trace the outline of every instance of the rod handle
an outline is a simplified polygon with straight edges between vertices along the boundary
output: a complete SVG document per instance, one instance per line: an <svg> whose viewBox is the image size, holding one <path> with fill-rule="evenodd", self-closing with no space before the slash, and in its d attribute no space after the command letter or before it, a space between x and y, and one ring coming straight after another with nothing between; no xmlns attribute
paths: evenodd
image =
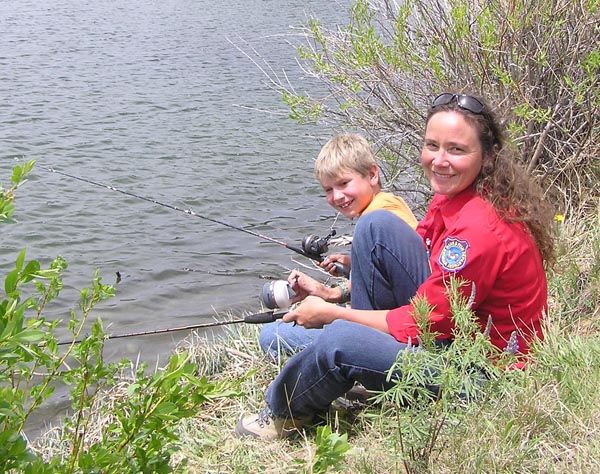
<svg viewBox="0 0 600 474"><path fill-rule="evenodd" d="M265 311L267 312L256 313L248 315L244 317L244 322L251 324L260 324L273 322L283 317L288 311L272 312L274 311Z"/></svg>
<svg viewBox="0 0 600 474"><path fill-rule="evenodd" d="M338 262L334 262L334 268L335 266L337 276L348 278L350 277L350 269L346 266Z"/></svg>

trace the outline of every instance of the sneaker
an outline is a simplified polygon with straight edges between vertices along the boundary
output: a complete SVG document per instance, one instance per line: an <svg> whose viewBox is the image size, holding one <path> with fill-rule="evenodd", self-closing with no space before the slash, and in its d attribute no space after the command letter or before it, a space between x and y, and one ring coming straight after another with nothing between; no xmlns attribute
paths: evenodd
<svg viewBox="0 0 600 474"><path fill-rule="evenodd" d="M287 438L311 421L311 417L299 418L299 419L275 417L269 408L265 407L257 414L242 415L237 424L234 431L238 437L252 437L267 440L271 440Z"/></svg>
<svg viewBox="0 0 600 474"><path fill-rule="evenodd" d="M332 402L331 407L334 411L344 413L350 413L362 410L369 402L369 398L375 394L369 391L359 383L355 383L355 385L347 392L343 396L339 397Z"/></svg>
<svg viewBox="0 0 600 474"><path fill-rule="evenodd" d="M369 398L374 396L375 394L366 389L364 386L357 382L356 382L354 386L345 394L345 398L351 401L354 401L362 404L366 404L369 400Z"/></svg>

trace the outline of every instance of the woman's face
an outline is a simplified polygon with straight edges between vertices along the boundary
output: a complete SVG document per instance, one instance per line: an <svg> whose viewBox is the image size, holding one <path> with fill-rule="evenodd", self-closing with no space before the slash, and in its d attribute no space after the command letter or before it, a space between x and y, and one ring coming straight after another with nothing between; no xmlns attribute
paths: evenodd
<svg viewBox="0 0 600 474"><path fill-rule="evenodd" d="M471 185L481 170L483 157L483 150L476 129L466 121L461 113L450 111L435 113L430 119L426 127L424 143L421 154L421 164L432 188L435 193L453 197Z"/></svg>

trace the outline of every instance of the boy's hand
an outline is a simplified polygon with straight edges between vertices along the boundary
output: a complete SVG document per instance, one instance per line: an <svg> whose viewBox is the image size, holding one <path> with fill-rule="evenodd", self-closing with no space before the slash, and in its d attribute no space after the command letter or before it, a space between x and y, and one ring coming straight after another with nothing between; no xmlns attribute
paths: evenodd
<svg viewBox="0 0 600 474"><path fill-rule="evenodd" d="M305 274L297 270L293 270L288 277L288 282L295 295L291 300L292 304L299 302L310 296L317 296L327 301L335 300L337 296L339 299L339 289L329 287Z"/></svg>
<svg viewBox="0 0 600 474"><path fill-rule="evenodd" d="M306 328L321 328L323 325L331 323L335 319L334 314L335 304L328 303L321 298L314 296L307 296L301 304L293 310L289 311L283 318L283 322L295 322Z"/></svg>
<svg viewBox="0 0 600 474"><path fill-rule="evenodd" d="M337 263L341 264L349 270L351 266L351 256L347 254L331 254L326 257L319 265L329 273L334 276L340 276L337 269L336 264Z"/></svg>

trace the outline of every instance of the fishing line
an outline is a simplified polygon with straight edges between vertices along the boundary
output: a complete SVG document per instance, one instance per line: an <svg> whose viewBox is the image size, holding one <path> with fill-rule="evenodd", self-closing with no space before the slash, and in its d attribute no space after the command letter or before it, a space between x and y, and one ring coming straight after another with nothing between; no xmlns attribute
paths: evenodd
<svg viewBox="0 0 600 474"><path fill-rule="evenodd" d="M165 203L152 198L146 197L102 183L54 169L50 167L41 166L44 170L99 187L100 187L151 203L195 217L199 218L237 230L254 236L259 238L284 247L306 257L319 261L319 257L308 253L302 249L288 244L284 242L260 233L243 228L220 220L202 215L195 212L191 209L184 209L171 204Z"/></svg>

